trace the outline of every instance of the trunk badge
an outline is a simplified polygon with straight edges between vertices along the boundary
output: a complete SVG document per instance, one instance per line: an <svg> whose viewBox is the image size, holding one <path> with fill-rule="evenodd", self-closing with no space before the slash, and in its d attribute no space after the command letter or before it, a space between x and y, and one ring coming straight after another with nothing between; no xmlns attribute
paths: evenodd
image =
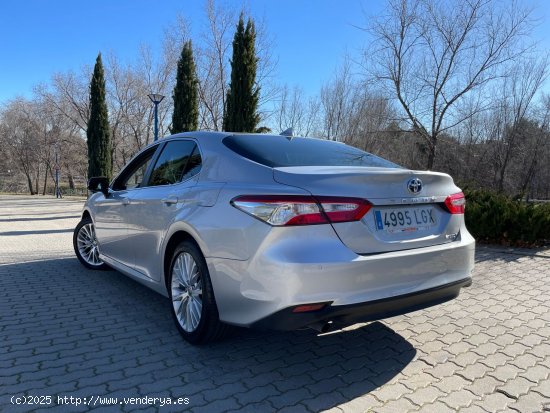
<svg viewBox="0 0 550 413"><path fill-rule="evenodd" d="M413 194L417 194L421 192L423 187L422 182L419 178L414 178L407 181L407 188L409 192Z"/></svg>

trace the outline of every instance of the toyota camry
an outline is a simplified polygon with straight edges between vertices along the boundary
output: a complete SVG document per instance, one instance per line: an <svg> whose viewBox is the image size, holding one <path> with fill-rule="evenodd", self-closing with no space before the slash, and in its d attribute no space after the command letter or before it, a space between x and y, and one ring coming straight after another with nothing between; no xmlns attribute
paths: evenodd
<svg viewBox="0 0 550 413"><path fill-rule="evenodd" d="M236 326L288 330L309 327L325 332L329 325L342 325L390 317L435 305L455 298L462 288L470 285L474 261L474 240L464 225L465 197L449 175L443 173L409 170L374 155L336 141L288 136L213 132L188 132L161 139L139 152L110 183L103 177L90 178L88 189L93 192L85 204L81 219L74 232L74 249L81 264L92 269L114 268L169 298L176 326L186 340L197 345L223 337L231 325Z"/></svg>

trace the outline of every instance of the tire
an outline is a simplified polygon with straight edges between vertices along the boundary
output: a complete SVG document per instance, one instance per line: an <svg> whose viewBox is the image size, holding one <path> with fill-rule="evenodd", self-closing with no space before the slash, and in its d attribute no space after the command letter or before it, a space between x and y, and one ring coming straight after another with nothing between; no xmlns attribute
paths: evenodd
<svg viewBox="0 0 550 413"><path fill-rule="evenodd" d="M76 227L73 234L73 245L75 253L79 261L87 268L94 270L106 270L110 268L99 258L99 248L95 234L95 230L93 222L90 217L84 217Z"/></svg>
<svg viewBox="0 0 550 413"><path fill-rule="evenodd" d="M178 330L185 340L192 344L204 344L218 340L226 336L230 327L220 321L208 269L203 255L194 242L184 241L177 246L172 255L170 263L167 286L171 303L171 311Z"/></svg>

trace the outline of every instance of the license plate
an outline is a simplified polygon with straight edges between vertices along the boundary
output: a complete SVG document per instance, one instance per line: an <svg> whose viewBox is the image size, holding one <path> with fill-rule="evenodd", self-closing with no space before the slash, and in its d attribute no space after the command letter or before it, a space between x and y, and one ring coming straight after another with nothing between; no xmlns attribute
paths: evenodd
<svg viewBox="0 0 550 413"><path fill-rule="evenodd" d="M396 208L383 208L374 210L376 229L380 231L386 231L391 233L402 232L409 232L427 229L437 224L437 219L435 213L435 209L432 207L425 206L423 207Z"/></svg>

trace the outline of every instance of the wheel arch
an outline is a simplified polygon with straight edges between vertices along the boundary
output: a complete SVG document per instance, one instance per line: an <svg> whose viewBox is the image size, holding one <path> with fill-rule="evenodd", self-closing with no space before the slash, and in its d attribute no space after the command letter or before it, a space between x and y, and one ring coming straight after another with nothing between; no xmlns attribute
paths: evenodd
<svg viewBox="0 0 550 413"><path fill-rule="evenodd" d="M170 263L172 255L178 245L182 242L186 241L190 241L194 243L204 256L205 256L204 248L202 248L196 237L189 231L183 228L175 229L168 238L164 249L162 263L162 273L164 285L168 292L169 287L168 284L168 279Z"/></svg>
<svg viewBox="0 0 550 413"><path fill-rule="evenodd" d="M81 219L89 218L93 220L91 214L89 210L85 209L82 213Z"/></svg>
<svg viewBox="0 0 550 413"><path fill-rule="evenodd" d="M202 281L202 295L201 299L203 304L200 321L196 329L192 331L184 331L181 323L175 311L174 304L172 302L172 315L176 322L177 328L186 340L193 344L202 344L221 339L231 331L231 327L219 320L219 311L216 302L214 289L209 276L208 264L204 262L206 273ZM193 249L197 248L199 253L206 257L205 249L201 247L200 238L185 229L181 227L171 233L165 246L163 257L163 270L165 287L168 293L168 297L171 297L171 286L167 285L168 283L171 260L173 254L177 249L181 242L193 243Z"/></svg>

